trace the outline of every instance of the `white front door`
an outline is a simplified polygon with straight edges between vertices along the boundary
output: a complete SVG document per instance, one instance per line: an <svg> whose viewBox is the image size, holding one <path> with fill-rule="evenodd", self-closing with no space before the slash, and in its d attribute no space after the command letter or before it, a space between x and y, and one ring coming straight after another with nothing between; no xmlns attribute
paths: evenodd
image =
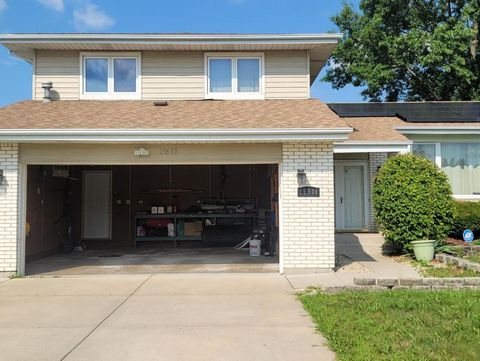
<svg viewBox="0 0 480 361"><path fill-rule="evenodd" d="M367 203L367 183L366 164L360 163L337 163L335 166L335 191L336 205L335 209L336 213L336 228L339 230L366 230L368 227L368 219L367 215L368 211Z"/></svg>
<svg viewBox="0 0 480 361"><path fill-rule="evenodd" d="M83 174L83 214L82 231L83 239L111 239L111 171L85 171Z"/></svg>

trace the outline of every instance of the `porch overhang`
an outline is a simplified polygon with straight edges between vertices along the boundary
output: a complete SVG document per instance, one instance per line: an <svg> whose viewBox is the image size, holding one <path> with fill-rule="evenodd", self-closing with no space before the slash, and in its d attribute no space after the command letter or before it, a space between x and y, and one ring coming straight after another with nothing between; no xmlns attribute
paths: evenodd
<svg viewBox="0 0 480 361"><path fill-rule="evenodd" d="M407 135L413 135L417 134L426 135L480 135L480 126L464 126L460 125L454 126L430 126L404 126L396 127L395 129L402 134Z"/></svg>
<svg viewBox="0 0 480 361"><path fill-rule="evenodd" d="M409 147L412 143L411 141L405 142L384 142L380 141L362 142L358 141L356 142L349 141L345 142L334 142L334 153L397 153L405 153L409 151Z"/></svg>

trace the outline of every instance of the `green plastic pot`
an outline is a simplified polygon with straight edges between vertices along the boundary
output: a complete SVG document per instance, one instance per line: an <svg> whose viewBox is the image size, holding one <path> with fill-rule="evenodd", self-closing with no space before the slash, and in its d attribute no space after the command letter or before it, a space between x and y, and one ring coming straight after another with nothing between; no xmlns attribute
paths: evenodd
<svg viewBox="0 0 480 361"><path fill-rule="evenodd" d="M432 261L434 257L434 252L436 240L420 240L418 241L412 241L411 244L413 248L415 257L418 261L428 261L426 262Z"/></svg>

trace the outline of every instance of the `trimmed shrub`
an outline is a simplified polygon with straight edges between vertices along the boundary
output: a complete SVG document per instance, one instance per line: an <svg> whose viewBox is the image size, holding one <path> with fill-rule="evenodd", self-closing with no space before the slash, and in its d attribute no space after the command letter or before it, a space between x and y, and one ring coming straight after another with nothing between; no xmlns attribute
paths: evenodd
<svg viewBox="0 0 480 361"><path fill-rule="evenodd" d="M454 212L452 228L450 234L451 237L458 239L463 239L463 232L466 228L472 230L476 239L480 239L480 202L470 202L466 201L464 202L456 201L454 204Z"/></svg>
<svg viewBox="0 0 480 361"><path fill-rule="evenodd" d="M450 187L447 176L433 163L427 159L410 154L401 154L389 158L380 169L376 177L373 188L373 204L378 224L387 242L397 247L410 250L410 241L431 239L440 241L445 239L451 229L453 213L453 201Z"/></svg>

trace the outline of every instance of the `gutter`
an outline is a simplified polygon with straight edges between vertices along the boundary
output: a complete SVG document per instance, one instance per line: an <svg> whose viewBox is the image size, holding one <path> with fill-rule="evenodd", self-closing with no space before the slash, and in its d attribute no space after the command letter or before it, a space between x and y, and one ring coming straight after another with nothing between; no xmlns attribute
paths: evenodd
<svg viewBox="0 0 480 361"><path fill-rule="evenodd" d="M105 43L104 42L126 43L130 42L139 43L169 44L174 43L196 43L200 44L217 43L256 43L260 42L273 43L287 43L296 42L298 43L333 42L337 43L342 38L342 34L338 33L321 33L317 34L6 34L0 35L0 42L5 43L20 43L65 42L69 43L78 42Z"/></svg>
<svg viewBox="0 0 480 361"><path fill-rule="evenodd" d="M420 134L443 135L453 135L472 134L476 134L480 135L480 122L478 126L422 126L405 126L395 127L396 130L403 134Z"/></svg>
<svg viewBox="0 0 480 361"><path fill-rule="evenodd" d="M30 143L73 142L246 142L250 141L263 142L308 141L340 141L348 139L348 134L352 132L352 128L318 128L314 129L232 129L201 129L197 130L185 129L167 129L163 130L153 129L29 129L0 129L0 142Z"/></svg>

